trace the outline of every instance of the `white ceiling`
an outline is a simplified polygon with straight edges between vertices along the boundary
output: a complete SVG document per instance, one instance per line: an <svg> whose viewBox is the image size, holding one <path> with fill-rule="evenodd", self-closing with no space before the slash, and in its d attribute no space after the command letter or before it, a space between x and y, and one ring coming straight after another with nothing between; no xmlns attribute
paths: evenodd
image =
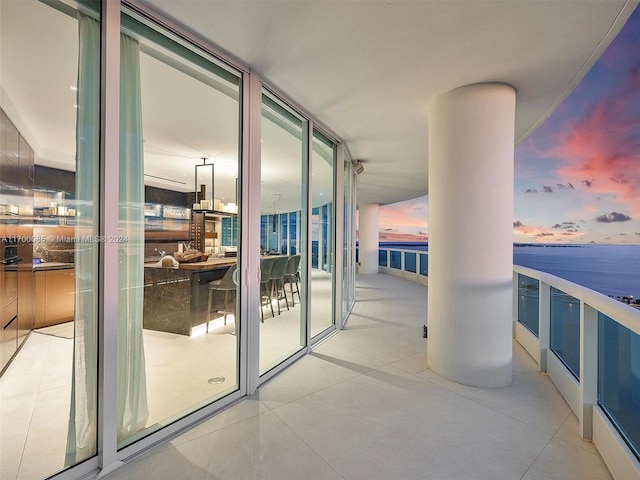
<svg viewBox="0 0 640 480"><path fill-rule="evenodd" d="M463 85L494 81L508 83L517 88L516 142L542 122L579 81L626 21L637 3L621 1L473 1L289 1L145 0L147 4L255 70L344 141L353 159L363 159L366 171L358 179L358 202L390 203L427 194L427 104L437 94ZM36 0L0 0L0 103L35 149L38 163L73 170L75 162L75 92L69 88L77 82L77 21ZM229 96L143 53L141 62L144 138L146 184L183 191L193 190L193 167L203 155L216 163L216 196L234 197L237 172L237 103ZM296 210L300 204L299 140L266 120L263 124L263 210L283 209ZM330 195L330 165L315 161L314 190Z"/></svg>
<svg viewBox="0 0 640 480"><path fill-rule="evenodd" d="M632 12L637 3L617 0L585 1L524 0L520 1L443 0L291 1L143 0L147 5L213 43L244 64L251 67L345 141L352 157L365 161L365 172L358 178L358 198L360 202L390 203L427 194L427 105L432 98L453 88L480 82L504 82L517 88L516 142L524 138L543 121L572 89L598 58Z"/></svg>
<svg viewBox="0 0 640 480"><path fill-rule="evenodd" d="M236 202L236 181L239 163L239 87L143 38L139 38L141 45L140 63L142 122L144 140L145 184L183 192L194 191L195 165L204 160L215 165L215 196L225 203ZM37 164L71 171L75 170L76 81L78 66L78 25L73 10L67 15L37 0L1 0L0 9L0 104L33 148ZM263 213L300 210L302 204L302 152L301 131L286 130L265 116L263 127L261 200ZM325 204L330 197L331 169L326 159L330 157L320 144L314 143L314 205Z"/></svg>

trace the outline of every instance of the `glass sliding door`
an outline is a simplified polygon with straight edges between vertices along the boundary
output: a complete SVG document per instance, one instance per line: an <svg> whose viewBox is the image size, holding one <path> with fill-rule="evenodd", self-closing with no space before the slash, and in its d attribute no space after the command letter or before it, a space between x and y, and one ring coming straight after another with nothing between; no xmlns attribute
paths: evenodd
<svg viewBox="0 0 640 480"><path fill-rule="evenodd" d="M196 410L239 389L239 338L243 327L239 324L238 293L240 277L237 273L239 224L238 196L241 75L138 15L125 11L122 17L121 49L119 262L118 385L117 397L119 446L123 447Z"/></svg>
<svg viewBox="0 0 640 480"><path fill-rule="evenodd" d="M306 308L303 294L307 280L300 273L306 263L306 236L301 226L306 206L306 152L307 122L265 90L263 92L261 162L261 209L260 310L259 374L264 374L306 346Z"/></svg>
<svg viewBox="0 0 640 480"><path fill-rule="evenodd" d="M100 3L82 1L82 7L71 1L48 2L22 0L0 2L0 222L2 266L0 272L0 306L3 320L0 373L0 477L4 479L25 478L44 478L96 455L98 431L97 404L98 322L97 308L98 248L98 180L100 125Z"/></svg>
<svg viewBox="0 0 640 480"><path fill-rule="evenodd" d="M345 321L352 305L354 301L354 277L355 267L354 254L355 250L353 220L354 222L355 188L355 174L352 169L350 161L346 160L344 163L344 197L343 210L344 214L343 221L343 268L342 272L343 292L343 302L342 309L343 321Z"/></svg>
<svg viewBox="0 0 640 480"><path fill-rule="evenodd" d="M334 279L333 275L334 253L334 188L335 146L333 142L321 133L314 130L313 139L312 176L311 184L312 198L311 235L312 261L310 298L311 306L311 336L314 337L334 325L333 305L334 299Z"/></svg>

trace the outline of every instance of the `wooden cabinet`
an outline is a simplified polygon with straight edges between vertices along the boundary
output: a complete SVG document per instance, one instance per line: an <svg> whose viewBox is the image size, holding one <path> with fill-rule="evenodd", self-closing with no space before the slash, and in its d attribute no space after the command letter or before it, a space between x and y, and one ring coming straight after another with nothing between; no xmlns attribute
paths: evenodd
<svg viewBox="0 0 640 480"><path fill-rule="evenodd" d="M2 370L9 361L17 349L17 302L15 301L0 309L0 319L1 323L0 332L0 370Z"/></svg>
<svg viewBox="0 0 640 480"><path fill-rule="evenodd" d="M0 265L0 326L1 330L0 353L0 369L4 368L26 338L33 325L33 300L34 296L32 262L34 162L34 151L4 111L0 108L0 234L2 238L0 244L0 260L14 259L11 263Z"/></svg>
<svg viewBox="0 0 640 480"><path fill-rule="evenodd" d="M75 284L74 269L62 269L60 270L53 270L39 271L35 273L35 328L40 328L74 320L75 292Z"/></svg>

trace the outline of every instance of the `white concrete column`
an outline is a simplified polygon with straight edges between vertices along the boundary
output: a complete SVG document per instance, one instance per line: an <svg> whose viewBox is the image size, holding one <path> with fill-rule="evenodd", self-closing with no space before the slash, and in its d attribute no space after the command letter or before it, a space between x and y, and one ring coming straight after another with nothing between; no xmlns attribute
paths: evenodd
<svg viewBox="0 0 640 480"><path fill-rule="evenodd" d="M512 254L514 125L515 121L515 90L509 86L501 84L477 84L456 89L436 97L429 106L429 287L428 310L428 364L433 371L455 382L480 387L502 387L510 384L512 376Z"/></svg>
<svg viewBox="0 0 640 480"><path fill-rule="evenodd" d="M378 273L379 226L379 204L371 203L367 203L360 206L359 213L359 263L360 261L359 273L372 274Z"/></svg>

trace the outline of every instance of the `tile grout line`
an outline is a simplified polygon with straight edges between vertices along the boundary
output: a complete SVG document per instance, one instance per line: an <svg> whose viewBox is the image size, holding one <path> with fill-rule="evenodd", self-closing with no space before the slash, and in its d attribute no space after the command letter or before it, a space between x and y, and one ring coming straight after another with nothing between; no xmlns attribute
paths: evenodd
<svg viewBox="0 0 640 480"><path fill-rule="evenodd" d="M18 466L17 474L16 478L20 478L20 473L22 469L22 463L24 460L24 455L27 448L28 443L31 432L31 426L33 422L35 412L37 404L41 394L45 370L48 364L49 356L51 352L51 344L52 342L50 338L47 344L46 360L43 365L38 384L38 387L29 419L28 426L26 430L27 431L21 451L20 460Z"/></svg>
<svg viewBox="0 0 640 480"><path fill-rule="evenodd" d="M539 428L529 424L520 419L500 411L473 398L467 396L455 390L423 378L417 377L416 373L411 375L416 376L417 380L426 382L438 387L440 387L458 396L475 403L507 418L514 420L527 427L546 435L550 433L544 431ZM556 435L560 427L558 427L551 435L551 439ZM568 417L565 417L560 426L565 422ZM568 416L572 413L571 409L569 408ZM426 369L425 371L431 369Z"/></svg>
<svg viewBox="0 0 640 480"><path fill-rule="evenodd" d="M562 426L572 414L571 409L563 421L553 434L538 453L527 469L525 471L519 480L523 480L528 472L540 457L544 451L549 445L556 436Z"/></svg>
<svg viewBox="0 0 640 480"><path fill-rule="evenodd" d="M301 442L305 445L315 454L327 465L341 478L347 480L326 458L318 452L288 424L274 411L271 411L285 427L295 435L299 440Z"/></svg>

